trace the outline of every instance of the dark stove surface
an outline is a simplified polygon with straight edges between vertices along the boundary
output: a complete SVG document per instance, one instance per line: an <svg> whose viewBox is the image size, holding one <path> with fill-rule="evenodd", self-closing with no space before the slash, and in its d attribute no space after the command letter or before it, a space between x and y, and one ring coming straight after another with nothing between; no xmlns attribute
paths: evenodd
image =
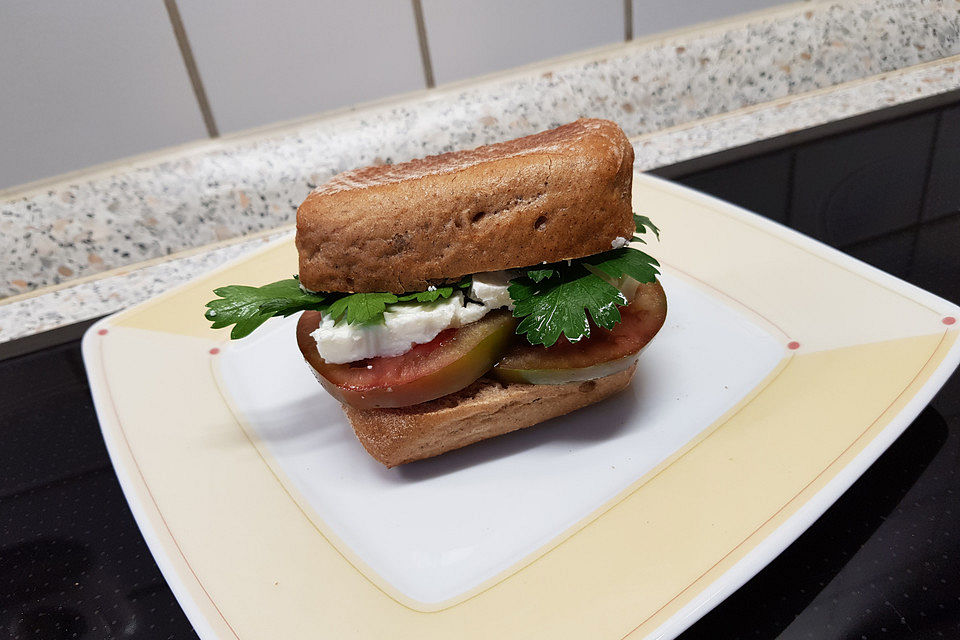
<svg viewBox="0 0 960 640"><path fill-rule="evenodd" d="M77 340L0 361L0 638L33 639L196 638L154 563L128 509L106 454L88 391ZM960 375L954 375L925 411L855 485L804 534L763 571L681 636L685 639L782 638L789 639L960 638ZM738 151L739 160L692 173L679 166L658 172L787 224L954 302L960 303L960 106L950 105L816 139L810 139L748 158L750 149Z"/></svg>
<svg viewBox="0 0 960 640"><path fill-rule="evenodd" d="M77 341L0 362L0 596L0 638L35 639L196 638L194 632L173 597L143 541L125 501L105 449L87 383Z"/></svg>

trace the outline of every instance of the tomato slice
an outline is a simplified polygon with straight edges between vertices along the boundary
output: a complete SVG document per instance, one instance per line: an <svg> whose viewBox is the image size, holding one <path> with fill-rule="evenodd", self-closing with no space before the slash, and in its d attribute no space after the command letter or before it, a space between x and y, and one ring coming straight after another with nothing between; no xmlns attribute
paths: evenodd
<svg viewBox="0 0 960 640"><path fill-rule="evenodd" d="M462 327L444 330L430 342L416 345L409 351L394 357L372 358L344 364L329 364L321 358L311 335L321 321L321 312L307 311L301 315L297 328L298 347L319 381L329 393L342 402L361 409L409 406L442 397L466 387L487 372L498 361L508 345L517 322L505 311L489 313L478 321Z"/></svg>
<svg viewBox="0 0 960 640"><path fill-rule="evenodd" d="M572 343L563 336L551 347L529 345L521 338L515 340L508 351L490 374L504 381L538 384L561 384L574 381L596 379L627 369L635 363L641 349L647 345L661 328L665 320L667 308L665 295L659 282L639 284L631 304L620 308L622 321L609 331L591 324L591 337Z"/></svg>

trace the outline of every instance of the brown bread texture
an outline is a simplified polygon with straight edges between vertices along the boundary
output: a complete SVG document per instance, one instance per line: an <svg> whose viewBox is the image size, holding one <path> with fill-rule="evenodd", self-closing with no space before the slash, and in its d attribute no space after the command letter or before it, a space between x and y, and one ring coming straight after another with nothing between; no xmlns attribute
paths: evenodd
<svg viewBox="0 0 960 640"><path fill-rule="evenodd" d="M299 254L299 276L304 287L316 291L401 293L426 289L429 285L458 279L464 275L582 257L609 250L616 237L629 239L634 232L631 197L634 152L626 136L615 122L595 119L582 119L548 131L471 150L452 152L399 164L362 168L339 174L312 192L298 208L296 242Z"/></svg>
<svg viewBox="0 0 960 640"><path fill-rule="evenodd" d="M409 462L431 457L492 437L527 427L598 402L628 387L636 368L635 363L630 369L595 380L574 382L560 385L506 384L484 377L458 392L426 403L395 409L357 409L347 405L341 405L358 438L370 455L389 468Z"/></svg>

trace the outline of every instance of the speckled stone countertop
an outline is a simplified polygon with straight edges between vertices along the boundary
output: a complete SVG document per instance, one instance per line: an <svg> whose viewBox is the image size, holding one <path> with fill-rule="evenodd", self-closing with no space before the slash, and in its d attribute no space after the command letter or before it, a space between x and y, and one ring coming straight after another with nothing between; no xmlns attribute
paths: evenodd
<svg viewBox="0 0 960 640"><path fill-rule="evenodd" d="M151 296L254 249L267 240L287 234L297 205L312 187L340 171L357 166L395 161L524 135L587 115L615 119L634 140L638 169L649 169L960 87L960 2L860 0L840 2L810 2L663 38L620 45L495 76L296 123L183 147L0 194L0 246L7 256L0 287L0 325L0 342L108 313ZM221 246L196 250L218 240Z"/></svg>

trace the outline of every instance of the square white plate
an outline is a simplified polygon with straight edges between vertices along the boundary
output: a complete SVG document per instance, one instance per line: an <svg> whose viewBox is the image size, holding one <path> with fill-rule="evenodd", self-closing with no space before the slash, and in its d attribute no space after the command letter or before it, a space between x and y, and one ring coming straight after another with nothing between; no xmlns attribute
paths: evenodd
<svg viewBox="0 0 960 640"><path fill-rule="evenodd" d="M662 229L663 241L649 248L662 262L669 307L667 325L642 356L633 386L615 398L553 421L425 461L387 470L365 455L338 407L314 382L295 348L291 321L273 321L252 337L234 344L209 329L202 313L214 287L232 283L261 284L290 276L297 262L292 237L150 301L102 320L83 339L84 358L106 442L123 489L158 564L201 637L576 638L673 637L769 562L819 516L909 424L960 362L956 306L767 220L668 182L637 174L634 187L634 210L650 215Z"/></svg>

